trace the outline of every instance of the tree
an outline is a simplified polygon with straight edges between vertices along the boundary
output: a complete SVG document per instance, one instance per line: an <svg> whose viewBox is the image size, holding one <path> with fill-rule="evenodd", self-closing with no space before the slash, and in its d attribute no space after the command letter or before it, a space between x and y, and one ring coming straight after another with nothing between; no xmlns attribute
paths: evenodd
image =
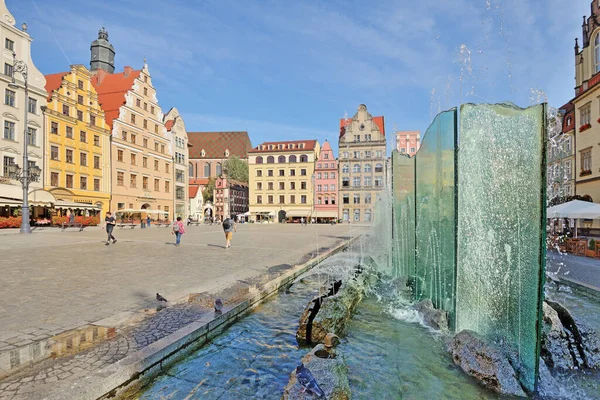
<svg viewBox="0 0 600 400"><path fill-rule="evenodd" d="M241 182L248 183L249 181L249 170L248 163L236 156L232 156L224 162L224 170L227 171L227 176L231 179Z"/></svg>
<svg viewBox="0 0 600 400"><path fill-rule="evenodd" d="M203 197L203 201L206 202L210 201L213 202L213 195L215 188L215 177L210 177L207 186L203 189L202 193Z"/></svg>

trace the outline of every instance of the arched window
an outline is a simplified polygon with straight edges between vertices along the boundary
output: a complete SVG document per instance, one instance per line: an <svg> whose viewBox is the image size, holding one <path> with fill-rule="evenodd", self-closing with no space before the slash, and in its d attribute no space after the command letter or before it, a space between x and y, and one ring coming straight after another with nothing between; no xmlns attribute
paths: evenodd
<svg viewBox="0 0 600 400"><path fill-rule="evenodd" d="M296 163L297 161L297 157L295 155L291 155L290 157L289 155L289 163Z"/></svg>
<svg viewBox="0 0 600 400"><path fill-rule="evenodd" d="M308 156L306 155L301 155L300 157L300 161L301 163L308 162Z"/></svg>
<svg viewBox="0 0 600 400"><path fill-rule="evenodd" d="M368 210L365 210L365 222L371 222L372 218L372 211L370 209L366 209Z"/></svg>
<svg viewBox="0 0 600 400"><path fill-rule="evenodd" d="M221 163L217 163L216 168L216 175L217 177L222 175L222 165Z"/></svg>
<svg viewBox="0 0 600 400"><path fill-rule="evenodd" d="M600 72L600 33L596 35L594 43L594 54L595 72Z"/></svg>
<svg viewBox="0 0 600 400"><path fill-rule="evenodd" d="M210 177L210 163L205 163L204 168L204 177Z"/></svg>
<svg viewBox="0 0 600 400"><path fill-rule="evenodd" d="M349 165L345 164L344 164L342 168L342 172L344 173L348 173L349 171Z"/></svg>
<svg viewBox="0 0 600 400"><path fill-rule="evenodd" d="M194 177L194 165L191 163L189 163L189 177Z"/></svg>
<svg viewBox="0 0 600 400"><path fill-rule="evenodd" d="M365 164L364 168L364 172L368 173L372 172L372 168L371 164Z"/></svg>
<svg viewBox="0 0 600 400"><path fill-rule="evenodd" d="M267 159L267 163L274 163L274 157L272 156L268 156Z"/></svg>
<svg viewBox="0 0 600 400"><path fill-rule="evenodd" d="M263 164L263 157L259 156L257 157L256 158L256 164Z"/></svg>
<svg viewBox="0 0 600 400"><path fill-rule="evenodd" d="M278 163L285 163L286 161L286 160L285 156L282 155L278 157Z"/></svg>
<svg viewBox="0 0 600 400"><path fill-rule="evenodd" d="M353 172L356 173L360 173L361 168L359 164L354 164L353 168Z"/></svg>
<svg viewBox="0 0 600 400"><path fill-rule="evenodd" d="M383 168L382 164L378 163L375 168L375 172L383 172Z"/></svg>

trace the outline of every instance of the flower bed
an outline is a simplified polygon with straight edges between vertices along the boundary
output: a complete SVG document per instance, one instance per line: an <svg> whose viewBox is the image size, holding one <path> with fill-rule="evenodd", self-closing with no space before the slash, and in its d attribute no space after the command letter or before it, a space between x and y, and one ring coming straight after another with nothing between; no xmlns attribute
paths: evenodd
<svg viewBox="0 0 600 400"><path fill-rule="evenodd" d="M84 226L97 226L99 223L99 217L93 217L75 216L75 223L80 224L80 223ZM64 216L62 217L52 217L52 225L57 226L62 226L63 223L69 223L69 216Z"/></svg>
<svg viewBox="0 0 600 400"><path fill-rule="evenodd" d="M19 228L21 225L21 221L22 221L21 217L10 217L6 218L4 217L0 217L0 229L15 228Z"/></svg>

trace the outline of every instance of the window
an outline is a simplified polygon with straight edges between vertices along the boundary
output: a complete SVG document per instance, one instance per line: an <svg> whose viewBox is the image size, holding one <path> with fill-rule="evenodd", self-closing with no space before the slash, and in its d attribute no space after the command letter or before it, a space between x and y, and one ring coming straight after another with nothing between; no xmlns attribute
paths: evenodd
<svg viewBox="0 0 600 400"><path fill-rule="evenodd" d="M365 211L365 222L371 222L372 216L371 211L372 210L368 209L366 210Z"/></svg>
<svg viewBox="0 0 600 400"><path fill-rule="evenodd" d="M217 176L221 176L222 174L222 165L221 163L217 163L216 166L216 174Z"/></svg>
<svg viewBox="0 0 600 400"><path fill-rule="evenodd" d="M204 177L210 177L210 165L209 163L205 163L204 168Z"/></svg>
<svg viewBox="0 0 600 400"><path fill-rule="evenodd" d="M148 109L148 105L145 101L144 103L144 110L147 111Z"/></svg>
<svg viewBox="0 0 600 400"><path fill-rule="evenodd" d="M416 152L416 148L412 147L411 146L410 151L411 153L415 153Z"/></svg>
<svg viewBox="0 0 600 400"><path fill-rule="evenodd" d="M296 188L295 182L290 182L290 188L291 190L295 190Z"/></svg>
<svg viewBox="0 0 600 400"><path fill-rule="evenodd" d="M382 151L377 151L376 153L376 157L378 158L382 158L383 154Z"/></svg>
<svg viewBox="0 0 600 400"><path fill-rule="evenodd" d="M383 178L381 176L377 176L376 178L375 176L375 187L382 187L383 185Z"/></svg>
<svg viewBox="0 0 600 400"><path fill-rule="evenodd" d="M336 173L335 172L331 172L330 176L331 174L331 179L335 179L336 177Z"/></svg>
<svg viewBox="0 0 600 400"><path fill-rule="evenodd" d="M154 160L154 170L157 171L159 170L159 162L158 160Z"/></svg>
<svg viewBox="0 0 600 400"><path fill-rule="evenodd" d="M285 183L283 182L279 182L279 190L285 190Z"/></svg>
<svg viewBox="0 0 600 400"><path fill-rule="evenodd" d="M51 146L51 160L55 160L55 161L59 160L59 151L58 146Z"/></svg>
<svg viewBox="0 0 600 400"><path fill-rule="evenodd" d="M569 155L571 154L572 146L572 140L571 136L567 136L565 139L565 149L567 153L567 155Z"/></svg>
<svg viewBox="0 0 600 400"><path fill-rule="evenodd" d="M5 40L5 49L13 51L14 49L14 41L11 40L7 38Z"/></svg>
<svg viewBox="0 0 600 400"><path fill-rule="evenodd" d="M322 203L322 199L323 198L319 197L317 199L317 205L321 205Z"/></svg>
<svg viewBox="0 0 600 400"><path fill-rule="evenodd" d="M170 165L169 163L165 163L165 171L166 173L170 173Z"/></svg>
<svg viewBox="0 0 600 400"><path fill-rule="evenodd" d="M268 190L272 190L274 189L274 185L273 182L268 182L267 186L268 188Z"/></svg>
<svg viewBox="0 0 600 400"><path fill-rule="evenodd" d="M15 105L15 100L16 92L13 91L9 89L5 89L5 104L14 107Z"/></svg>
<svg viewBox="0 0 600 400"><path fill-rule="evenodd" d="M372 178L370 176L366 176L365 178L364 176L364 185L365 187L369 187L372 186Z"/></svg>
<svg viewBox="0 0 600 400"><path fill-rule="evenodd" d="M301 169L300 171L300 175L302 176L306 176L307 174L307 170L305 169Z"/></svg>
<svg viewBox="0 0 600 400"><path fill-rule="evenodd" d="M36 146L37 144L37 129L29 127L27 129L27 144L32 146Z"/></svg>
<svg viewBox="0 0 600 400"><path fill-rule="evenodd" d="M95 178L94 181L94 191L100 191L100 180L99 178Z"/></svg>
<svg viewBox="0 0 600 400"><path fill-rule="evenodd" d="M364 172L366 173L370 173L372 172L372 168L371 164L365 164L364 167Z"/></svg>
<svg viewBox="0 0 600 400"><path fill-rule="evenodd" d="M137 107L141 107L141 101L138 97L138 99L136 99L136 105Z"/></svg>
<svg viewBox="0 0 600 400"><path fill-rule="evenodd" d="M95 126L96 124L96 116L92 115L90 115L90 124L91 126Z"/></svg>
<svg viewBox="0 0 600 400"><path fill-rule="evenodd" d="M336 189L335 190L336 185L335 184L331 184L331 191L335 191Z"/></svg>
<svg viewBox="0 0 600 400"><path fill-rule="evenodd" d="M285 156L282 155L278 157L278 163L286 163L286 160Z"/></svg>
<svg viewBox="0 0 600 400"><path fill-rule="evenodd" d="M15 162L13 157L10 157L4 156L4 160L3 158L4 164L4 168L3 173L4 177L8 177L9 175L9 168L7 168Z"/></svg>
<svg viewBox="0 0 600 400"><path fill-rule="evenodd" d="M170 181L165 181L165 193L170 193Z"/></svg>
<svg viewBox="0 0 600 400"><path fill-rule="evenodd" d="M595 36L594 45L594 55L595 73L600 71L600 34L599 34Z"/></svg>
<svg viewBox="0 0 600 400"><path fill-rule="evenodd" d="M147 121L145 118L143 121L143 128L146 129L147 129Z"/></svg>
<svg viewBox="0 0 600 400"><path fill-rule="evenodd" d="M301 186L300 189L302 190L306 190L307 188L307 183L305 182L301 182Z"/></svg>
<svg viewBox="0 0 600 400"><path fill-rule="evenodd" d="M285 202L285 197L284 195L280 195L279 198L279 204L284 204Z"/></svg>
<svg viewBox="0 0 600 400"><path fill-rule="evenodd" d="M329 174L328 172L324 172L323 175L324 179L329 179Z"/></svg>
<svg viewBox="0 0 600 400"><path fill-rule="evenodd" d="M306 204L307 202L307 197L308 196L304 195L299 196L301 197L300 202L302 204Z"/></svg>
<svg viewBox="0 0 600 400"><path fill-rule="evenodd" d="M291 195L290 198L290 202L291 204L295 204L296 203L295 196L296 195Z"/></svg>
<svg viewBox="0 0 600 400"><path fill-rule="evenodd" d="M154 149L157 153L159 150L159 144L158 142L154 142Z"/></svg>
<svg viewBox="0 0 600 400"><path fill-rule="evenodd" d="M296 176L296 172L295 174L296 170L295 169L291 169L289 172L289 175L292 176Z"/></svg>
<svg viewBox="0 0 600 400"><path fill-rule="evenodd" d="M354 194L353 197L353 204L360 204L360 194Z"/></svg>
<svg viewBox="0 0 600 400"><path fill-rule="evenodd" d="M176 190L176 199L179 200L185 200L185 188L181 187L177 187Z"/></svg>
<svg viewBox="0 0 600 400"><path fill-rule="evenodd" d="M66 177L66 187L69 188L73 188L73 175L69 174L67 174Z"/></svg>
<svg viewBox="0 0 600 400"><path fill-rule="evenodd" d="M145 138L143 140L143 147L146 148L148 147L148 140L149 139Z"/></svg>
<svg viewBox="0 0 600 400"><path fill-rule="evenodd" d="M70 111L69 106L65 105L63 105L62 110L63 115L69 116L70 115Z"/></svg>
<svg viewBox="0 0 600 400"><path fill-rule="evenodd" d="M135 153L131 153L133 154L130 154L130 161L131 165L134 165L135 167L136 163L137 155Z"/></svg>
<svg viewBox="0 0 600 400"><path fill-rule="evenodd" d="M371 197L372 197L370 193L366 193L365 195L364 202L366 204L370 204L371 202Z"/></svg>
<svg viewBox="0 0 600 400"><path fill-rule="evenodd" d="M365 158L371 158L372 154L372 152L370 151L365 151Z"/></svg>
<svg viewBox="0 0 600 400"><path fill-rule="evenodd" d="M154 189L155 191L159 191L160 189L160 180L155 178L154 181Z"/></svg>
<svg viewBox="0 0 600 400"><path fill-rule="evenodd" d="M582 153L581 154L581 159L582 173L591 173L591 162L592 150L591 148L580 152Z"/></svg>
<svg viewBox="0 0 600 400"><path fill-rule="evenodd" d="M354 142L360 142L360 135L354 135Z"/></svg>
<svg viewBox="0 0 600 400"><path fill-rule="evenodd" d="M117 174L117 185L120 186L124 186L124 172L118 171Z"/></svg>
<svg viewBox="0 0 600 400"><path fill-rule="evenodd" d="M155 124L155 129L154 129L156 134L160 133L159 132L159 128L158 124Z"/></svg>
<svg viewBox="0 0 600 400"><path fill-rule="evenodd" d="M87 166L87 154L82 152L80 154L80 165L83 166Z"/></svg>
<svg viewBox="0 0 600 400"><path fill-rule="evenodd" d="M343 157L341 158L347 159L349 157L349 153L347 152L343 152Z"/></svg>
<svg viewBox="0 0 600 400"><path fill-rule="evenodd" d="M59 184L59 173L55 172L51 172L51 186L58 186Z"/></svg>
<svg viewBox="0 0 600 400"><path fill-rule="evenodd" d="M83 190L87 190L87 177L82 177L84 176L80 177L80 189Z"/></svg>
<svg viewBox="0 0 600 400"><path fill-rule="evenodd" d="M401 153L404 153L402 154L406 153L406 149L404 148L402 148L401 151Z"/></svg>
<svg viewBox="0 0 600 400"><path fill-rule="evenodd" d="M273 197L274 199L273 195L269 195L268 198L268 204L273 204Z"/></svg>
<svg viewBox="0 0 600 400"><path fill-rule="evenodd" d="M323 189L326 193L329 189L329 186L328 185L324 185L323 188Z"/></svg>
<svg viewBox="0 0 600 400"><path fill-rule="evenodd" d="M334 205L336 204L336 200L335 196L332 196L331 199L331 204Z"/></svg>
<svg viewBox="0 0 600 400"><path fill-rule="evenodd" d="M77 98L77 100L78 104L83 105L84 103L84 97L82 95L78 95Z"/></svg>
<svg viewBox="0 0 600 400"><path fill-rule="evenodd" d="M100 146L100 139L99 135L94 135L94 139L93 139L95 147L96 146Z"/></svg>
<svg viewBox="0 0 600 400"><path fill-rule="evenodd" d="M262 197L263 196L259 195L258 194L256 203L258 204L262 204Z"/></svg>
<svg viewBox="0 0 600 400"><path fill-rule="evenodd" d="M94 168L96 169L100 169L100 156L95 155L94 158Z"/></svg>
<svg viewBox="0 0 600 400"><path fill-rule="evenodd" d="M569 197L567 196L571 196L571 188L570 184L566 184L565 186L564 184L563 190L564 196Z"/></svg>
<svg viewBox="0 0 600 400"><path fill-rule="evenodd" d="M28 112L33 114L37 114L37 100L32 98L29 98L28 101Z"/></svg>
<svg viewBox="0 0 600 400"><path fill-rule="evenodd" d="M329 159L328 154L329 153L325 153L324 155L324 159L327 160Z"/></svg>
<svg viewBox="0 0 600 400"><path fill-rule="evenodd" d="M123 141L127 141L127 138L128 136L126 131L122 131L121 137Z"/></svg>
<svg viewBox="0 0 600 400"><path fill-rule="evenodd" d="M322 185L318 184L320 185L317 185L317 192L321 192L322 190Z"/></svg>
<svg viewBox="0 0 600 400"><path fill-rule="evenodd" d="M566 160L564 164L564 179L566 180L571 179L571 162L570 160Z"/></svg>
<svg viewBox="0 0 600 400"><path fill-rule="evenodd" d="M360 209L355 209L354 212L354 220L355 222L359 222L360 220Z"/></svg>
<svg viewBox="0 0 600 400"><path fill-rule="evenodd" d="M268 156L267 159L267 163L274 163L274 157L272 156Z"/></svg>
<svg viewBox="0 0 600 400"><path fill-rule="evenodd" d="M359 164L355 164L353 167L353 173L359 173L361 172L361 168Z"/></svg>
<svg viewBox="0 0 600 400"><path fill-rule="evenodd" d="M356 187L360 187L360 177L354 177L353 180L353 185L351 186Z"/></svg>
<svg viewBox="0 0 600 400"><path fill-rule="evenodd" d="M11 77L13 76L13 66L14 65L5 63L4 70L4 74Z"/></svg>
<svg viewBox="0 0 600 400"><path fill-rule="evenodd" d="M308 156L306 155L301 155L300 158L300 162L303 163L308 162Z"/></svg>
<svg viewBox="0 0 600 400"><path fill-rule="evenodd" d="M54 134L58 134L59 127L57 122L51 122L51 133Z"/></svg>
<svg viewBox="0 0 600 400"><path fill-rule="evenodd" d="M257 182L256 186L257 190L262 190L262 182Z"/></svg>
<svg viewBox="0 0 600 400"><path fill-rule="evenodd" d="M87 143L87 135L85 131L80 131L80 141L84 143Z"/></svg>
<svg viewBox="0 0 600 400"><path fill-rule="evenodd" d="M137 123L136 122L136 116L135 114L131 114L130 121L133 124Z"/></svg>
<svg viewBox="0 0 600 400"><path fill-rule="evenodd" d="M353 158L356 159L360 159L360 151L354 151L353 154Z"/></svg>
<svg viewBox="0 0 600 400"><path fill-rule="evenodd" d="M382 164L378 164L380 163L376 164L375 170L376 174L378 172L383 172L383 168Z"/></svg>
<svg viewBox="0 0 600 400"><path fill-rule="evenodd" d="M66 149L66 156L65 161L68 163L74 163L73 158L73 150L69 149Z"/></svg>
<svg viewBox="0 0 600 400"><path fill-rule="evenodd" d="M146 190L150 189L149 188L149 177L145 176L143 176L142 179L142 188Z"/></svg>
<svg viewBox="0 0 600 400"><path fill-rule="evenodd" d="M349 194L343 194L343 204L349 204Z"/></svg>
<svg viewBox="0 0 600 400"><path fill-rule="evenodd" d="M274 172L273 170L269 170L266 172L268 172L267 176L271 177L274 176L273 172Z"/></svg>
<svg viewBox="0 0 600 400"><path fill-rule="evenodd" d="M285 170L281 169L279 171L279 176L281 177L285 176Z"/></svg>
<svg viewBox="0 0 600 400"><path fill-rule="evenodd" d="M135 174L130 174L130 187L132 188L136 188L137 186L137 175Z"/></svg>
<svg viewBox="0 0 600 400"><path fill-rule="evenodd" d="M295 155L291 155L290 157L289 155L289 163L296 163L297 161L297 157Z"/></svg>
<svg viewBox="0 0 600 400"><path fill-rule="evenodd" d="M343 177L342 180L342 187L348 187L350 186L349 181L349 177Z"/></svg>
<svg viewBox="0 0 600 400"><path fill-rule="evenodd" d="M82 80L78 80L78 89L83 90L84 88L84 84Z"/></svg>
<svg viewBox="0 0 600 400"><path fill-rule="evenodd" d="M124 161L124 151L122 150L117 150L117 161L122 162Z"/></svg>
<svg viewBox="0 0 600 400"><path fill-rule="evenodd" d="M257 170L256 172L256 176L258 177L262 177L263 176L262 171L263 170Z"/></svg>
<svg viewBox="0 0 600 400"><path fill-rule="evenodd" d="M261 156L257 156L259 157L256 157L256 164L263 164L263 158Z"/></svg>
<svg viewBox="0 0 600 400"><path fill-rule="evenodd" d="M155 108L156 107L152 106L150 108L151 115L152 113L154 116L155 112Z"/></svg>
<svg viewBox="0 0 600 400"><path fill-rule="evenodd" d="M165 145L161 145L161 151L160 152L164 154L165 152Z"/></svg>
<svg viewBox="0 0 600 400"><path fill-rule="evenodd" d="M349 165L345 164L344 166L343 164L342 171L344 173L349 173Z"/></svg>
<svg viewBox="0 0 600 400"><path fill-rule="evenodd" d="M320 173L321 172L317 173L317 179L321 179L322 178L322 174Z"/></svg>
<svg viewBox="0 0 600 400"><path fill-rule="evenodd" d="M66 138L74 139L73 138L73 128L71 126L67 126L66 128L66 132L65 134Z"/></svg>
<svg viewBox="0 0 600 400"><path fill-rule="evenodd" d="M136 135L132 133L130 136L130 140L132 144L136 144Z"/></svg>

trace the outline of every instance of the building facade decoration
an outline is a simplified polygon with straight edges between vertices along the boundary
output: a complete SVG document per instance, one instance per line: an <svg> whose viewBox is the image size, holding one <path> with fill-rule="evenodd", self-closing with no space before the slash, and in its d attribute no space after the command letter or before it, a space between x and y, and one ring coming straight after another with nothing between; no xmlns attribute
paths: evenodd
<svg viewBox="0 0 600 400"><path fill-rule="evenodd" d="M338 185L338 163L334 156L333 151L329 142L325 141L322 147L316 164L315 173L315 183L314 188L315 192L314 196L315 200L314 212L313 217L316 222L330 222L335 221L339 218L338 211L338 200L339 196Z"/></svg>
<svg viewBox="0 0 600 400"><path fill-rule="evenodd" d="M398 151L402 154L406 154L412 156L416 154L420 147L421 142L420 135L420 131L400 131L396 133L396 147Z"/></svg>
<svg viewBox="0 0 600 400"><path fill-rule="evenodd" d="M55 74L46 76L46 88L49 94L45 115L46 146L45 159L46 168L44 180L46 189L53 194L57 201L55 207L62 210L71 210L82 215L94 214L109 211L111 191L110 156L110 130L105 121L105 115L99 104L98 95L91 82L91 73L83 65L73 65L69 72Z"/></svg>
<svg viewBox="0 0 600 400"><path fill-rule="evenodd" d="M374 214L374 204L380 195L386 181L386 144L384 120L384 116L374 117L369 113L365 105L361 103L356 114L350 119L341 119L340 124L339 151L339 182L339 217L344 221L372 223Z"/></svg>
<svg viewBox="0 0 600 400"><path fill-rule="evenodd" d="M189 143L185 125L183 119L176 108L172 108L164 117L165 128L170 135L172 148L174 152L173 165L173 181L175 186L174 191L175 217L179 217L186 218L189 214L189 197L188 193L189 189L189 176L188 172L189 164Z"/></svg>
<svg viewBox="0 0 600 400"><path fill-rule="evenodd" d="M317 140L303 140L301 141L266 142L251 150L248 157L249 169L250 221L261 222L296 222L302 219L310 220L314 211L314 174L315 162L318 158L320 153L320 146Z"/></svg>

